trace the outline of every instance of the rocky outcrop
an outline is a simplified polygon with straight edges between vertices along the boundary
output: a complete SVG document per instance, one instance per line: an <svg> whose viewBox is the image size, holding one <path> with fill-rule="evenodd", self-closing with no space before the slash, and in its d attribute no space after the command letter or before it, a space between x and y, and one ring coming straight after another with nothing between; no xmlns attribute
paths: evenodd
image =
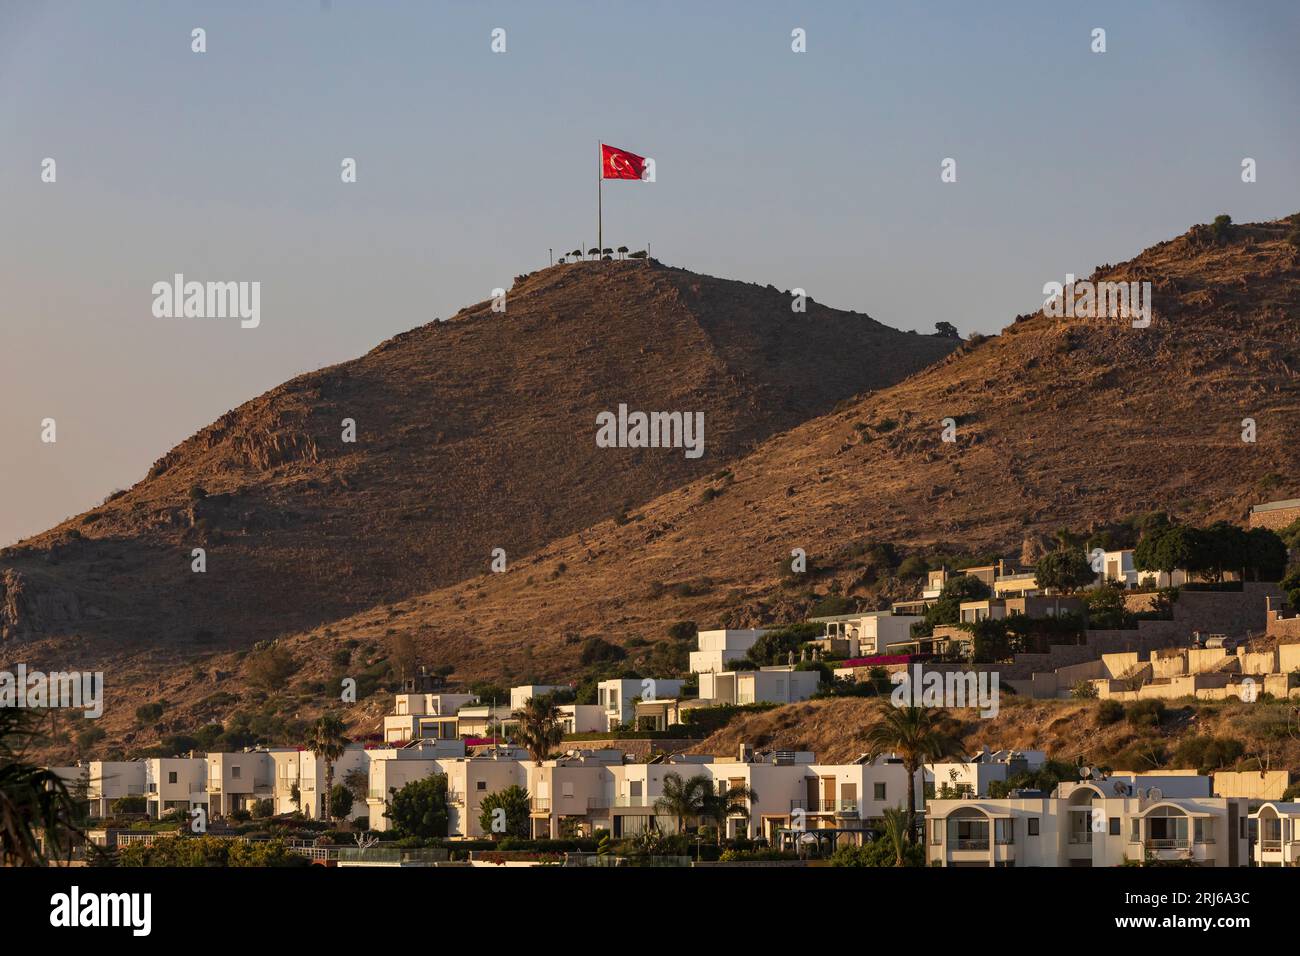
<svg viewBox="0 0 1300 956"><path fill-rule="evenodd" d="M35 637L54 629L62 629L79 621L82 616L81 604L75 592L66 589L35 586L23 573L10 568L0 571L0 640L7 641Z"/></svg>

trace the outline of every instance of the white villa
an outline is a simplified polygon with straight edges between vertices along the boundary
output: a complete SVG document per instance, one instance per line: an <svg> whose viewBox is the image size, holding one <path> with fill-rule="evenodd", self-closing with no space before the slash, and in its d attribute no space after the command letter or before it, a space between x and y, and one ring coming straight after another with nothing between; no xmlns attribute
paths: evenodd
<svg viewBox="0 0 1300 956"><path fill-rule="evenodd" d="M1119 774L1105 780L1060 784L1051 795L1036 791L1014 792L1005 799L937 799L927 807L927 851L930 864L954 867L1103 867L1144 860L1189 861L1205 866L1248 866L1250 861L1249 801L1210 795L1210 778L1196 775L1147 775Z"/></svg>

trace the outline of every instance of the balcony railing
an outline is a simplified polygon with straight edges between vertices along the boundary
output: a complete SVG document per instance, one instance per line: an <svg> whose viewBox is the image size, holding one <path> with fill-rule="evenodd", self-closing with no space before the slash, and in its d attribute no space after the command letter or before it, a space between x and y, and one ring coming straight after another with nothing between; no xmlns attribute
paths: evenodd
<svg viewBox="0 0 1300 956"><path fill-rule="evenodd" d="M1260 841L1260 848L1265 851L1280 851L1282 846L1282 841L1279 839L1264 839Z"/></svg>
<svg viewBox="0 0 1300 956"><path fill-rule="evenodd" d="M535 812L549 812L552 804L550 798L537 798L535 797L530 799L530 809Z"/></svg>
<svg viewBox="0 0 1300 956"><path fill-rule="evenodd" d="M953 849L958 851L977 850L987 851L990 845L988 837L980 838L958 839L950 841L950 845Z"/></svg>
<svg viewBox="0 0 1300 956"><path fill-rule="evenodd" d="M853 800L817 799L818 800L795 799L790 802L791 810L801 810L812 813L833 813L856 814L858 810L858 802Z"/></svg>
<svg viewBox="0 0 1300 956"><path fill-rule="evenodd" d="M1145 846L1149 849L1155 850L1188 849L1190 846L1190 842L1187 838L1163 839L1156 839L1150 838L1145 841Z"/></svg>
<svg viewBox="0 0 1300 956"><path fill-rule="evenodd" d="M657 798L645 796L616 796L613 802L613 807L653 807Z"/></svg>
<svg viewBox="0 0 1300 956"><path fill-rule="evenodd" d="M1069 833L1068 841L1072 845L1091 845L1093 842L1093 835L1092 831L1076 831Z"/></svg>

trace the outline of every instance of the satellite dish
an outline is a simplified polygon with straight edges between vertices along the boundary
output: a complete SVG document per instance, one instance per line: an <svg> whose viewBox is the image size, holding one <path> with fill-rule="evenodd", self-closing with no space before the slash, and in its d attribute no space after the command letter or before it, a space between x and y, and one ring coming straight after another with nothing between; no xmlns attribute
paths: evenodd
<svg viewBox="0 0 1300 956"><path fill-rule="evenodd" d="M1093 772L1092 768L1085 766L1079 768L1079 774L1081 779L1086 780L1092 778Z"/></svg>
<svg viewBox="0 0 1300 956"><path fill-rule="evenodd" d="M1113 783L1113 790L1116 795L1120 796L1124 796L1128 794L1128 786L1123 780L1118 780Z"/></svg>
<svg viewBox="0 0 1300 956"><path fill-rule="evenodd" d="M1153 800L1159 800L1163 798L1163 793L1161 789L1157 787L1152 787L1148 789L1147 794L1148 799Z"/></svg>

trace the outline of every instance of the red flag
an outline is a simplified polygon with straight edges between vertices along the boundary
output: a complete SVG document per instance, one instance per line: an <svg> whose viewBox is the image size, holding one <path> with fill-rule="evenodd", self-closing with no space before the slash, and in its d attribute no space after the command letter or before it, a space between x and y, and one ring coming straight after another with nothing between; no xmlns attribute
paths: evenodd
<svg viewBox="0 0 1300 956"><path fill-rule="evenodd" d="M602 162L602 178L609 179L618 179L639 180L643 178L646 162L645 158L623 149L601 144Z"/></svg>

